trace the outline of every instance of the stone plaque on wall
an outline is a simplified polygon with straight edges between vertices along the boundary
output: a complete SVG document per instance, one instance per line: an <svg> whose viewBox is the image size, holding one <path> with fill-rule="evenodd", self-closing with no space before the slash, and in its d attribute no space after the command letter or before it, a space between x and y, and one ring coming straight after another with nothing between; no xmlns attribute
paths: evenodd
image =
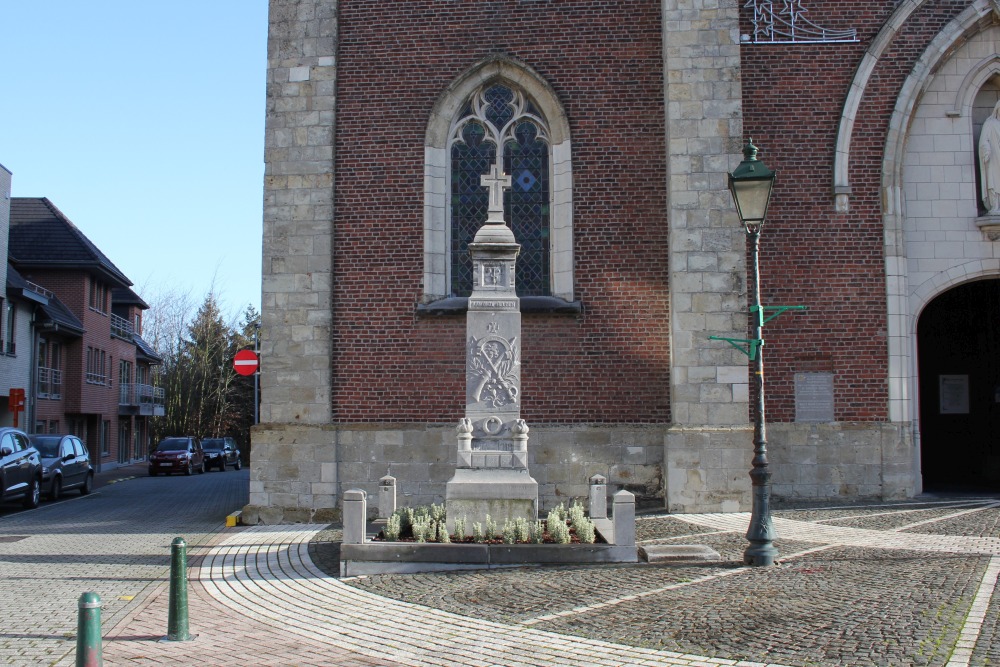
<svg viewBox="0 0 1000 667"><path fill-rule="evenodd" d="M796 373L794 377L795 385L795 422L834 422L834 402L833 373L825 372L811 372L809 373Z"/></svg>

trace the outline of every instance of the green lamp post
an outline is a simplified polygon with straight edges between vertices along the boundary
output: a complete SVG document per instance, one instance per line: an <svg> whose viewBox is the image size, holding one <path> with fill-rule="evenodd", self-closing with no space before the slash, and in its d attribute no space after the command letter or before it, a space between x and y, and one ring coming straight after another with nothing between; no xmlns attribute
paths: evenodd
<svg viewBox="0 0 1000 667"><path fill-rule="evenodd" d="M729 186L740 218L745 228L751 249L750 282L753 300L750 309L752 332L748 355L754 364L752 383L756 390L756 403L754 419L754 454L750 475L752 483L752 513L746 537L750 544L744 552L744 563L752 566L773 565L778 553L773 544L774 536L770 510L771 476L767 456L764 388L762 327L765 321L760 292L759 249L760 235L765 219L776 174L757 159L758 148L749 139L744 149L744 159L729 176Z"/></svg>

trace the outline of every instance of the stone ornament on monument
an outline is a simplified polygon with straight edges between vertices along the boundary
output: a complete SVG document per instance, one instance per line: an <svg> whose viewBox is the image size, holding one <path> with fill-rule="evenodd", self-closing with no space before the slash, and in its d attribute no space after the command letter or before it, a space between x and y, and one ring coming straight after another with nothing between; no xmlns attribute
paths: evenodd
<svg viewBox="0 0 1000 667"><path fill-rule="evenodd" d="M516 260L520 247L503 218L503 189L511 187L511 178L496 164L480 182L490 190L488 218L469 247L473 266L473 290L468 302L466 360L466 410L457 427L458 454L456 472L445 488L449 528L457 518L465 517L468 527L477 522L485 523L487 514L501 526L505 520L521 517L534 521L537 517L538 484L528 473L527 446L529 427L520 416L520 365L521 325L520 304L515 289Z"/></svg>

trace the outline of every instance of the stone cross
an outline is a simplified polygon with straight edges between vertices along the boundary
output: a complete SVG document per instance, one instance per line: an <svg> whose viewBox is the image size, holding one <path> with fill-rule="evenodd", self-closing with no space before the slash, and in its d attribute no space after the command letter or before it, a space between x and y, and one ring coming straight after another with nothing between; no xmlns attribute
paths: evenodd
<svg viewBox="0 0 1000 667"><path fill-rule="evenodd" d="M510 175L503 173L498 163L491 166L490 173L481 176L481 186L489 188L489 205L487 223L504 223L503 212L503 189L511 187L512 180Z"/></svg>

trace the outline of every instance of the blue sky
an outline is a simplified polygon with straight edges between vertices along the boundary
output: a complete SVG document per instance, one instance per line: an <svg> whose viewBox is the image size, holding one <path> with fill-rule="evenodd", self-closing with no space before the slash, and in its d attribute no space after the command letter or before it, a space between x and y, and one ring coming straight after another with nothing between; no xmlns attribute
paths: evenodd
<svg viewBox="0 0 1000 667"><path fill-rule="evenodd" d="M266 64L267 0L181 0L167 3L136 0L5 0L0 11L3 26L0 53L4 94L0 106L0 163L13 173L12 196L47 197L133 281L136 291L148 301L159 292L189 293L197 306L213 288L225 314L241 313L249 303L260 310L263 156Z"/></svg>

